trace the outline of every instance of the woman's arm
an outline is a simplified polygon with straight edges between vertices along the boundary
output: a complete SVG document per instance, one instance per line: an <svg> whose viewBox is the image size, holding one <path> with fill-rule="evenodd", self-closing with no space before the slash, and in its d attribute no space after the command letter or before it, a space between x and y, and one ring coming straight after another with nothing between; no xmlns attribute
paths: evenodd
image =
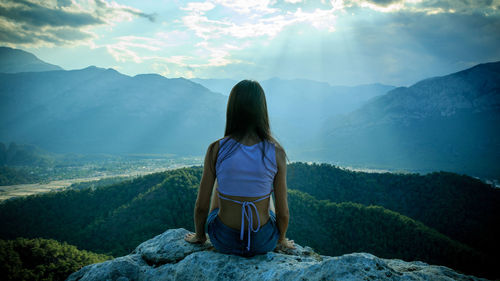
<svg viewBox="0 0 500 281"><path fill-rule="evenodd" d="M195 233L189 233L185 235L185 240L192 243L201 243L205 242L207 238L205 232L205 225L210 205L210 201L215 180L215 163L218 147L218 142L216 141L208 147L204 162L204 168L199 190L194 210L194 215Z"/></svg>
<svg viewBox="0 0 500 281"><path fill-rule="evenodd" d="M286 232L288 227L289 219L289 211L287 199L286 169L286 157L285 153L282 148L276 146L276 158L278 169L274 181L274 190L276 202L275 201L276 207L276 218L279 231L280 235L278 242L281 246L285 246L287 248L294 248L293 241L286 239Z"/></svg>

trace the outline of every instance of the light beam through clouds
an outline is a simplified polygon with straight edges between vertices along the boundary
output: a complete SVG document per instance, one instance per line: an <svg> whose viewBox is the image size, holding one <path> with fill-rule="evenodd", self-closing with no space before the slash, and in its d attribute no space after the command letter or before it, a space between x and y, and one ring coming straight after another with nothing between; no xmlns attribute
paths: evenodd
<svg viewBox="0 0 500 281"><path fill-rule="evenodd" d="M245 78L266 79L273 77L310 79L348 85L378 82L395 85L408 85L421 79L460 70L482 62L500 60L500 0L461 1L413 0L287 0L283 1L257 0L156 1L58 0L2 0L0 4L0 44L30 51L42 59L69 69L89 66L112 67L125 74L156 73L170 77L230 78L237 80Z"/></svg>

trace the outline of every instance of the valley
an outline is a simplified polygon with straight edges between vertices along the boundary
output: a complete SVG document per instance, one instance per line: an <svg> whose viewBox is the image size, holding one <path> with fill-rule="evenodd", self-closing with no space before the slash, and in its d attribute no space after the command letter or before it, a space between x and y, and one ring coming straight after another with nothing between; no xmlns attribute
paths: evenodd
<svg viewBox="0 0 500 281"><path fill-rule="evenodd" d="M111 184L136 177L158 172L196 165L200 165L202 161L200 157L180 157L158 154L132 154L130 155L106 155L106 157L93 155L80 155L84 160L75 161L75 159L71 160L57 160L57 164L50 166L6 166L2 167L3 171L7 170L9 172L12 170L19 172L14 176L24 175L28 174L37 179L33 182L14 184L0 185L0 202L6 200L17 197L37 194L41 193L62 191L68 189L77 189ZM0 176L8 179L5 181L15 181L15 179L9 177L10 173L0 173Z"/></svg>

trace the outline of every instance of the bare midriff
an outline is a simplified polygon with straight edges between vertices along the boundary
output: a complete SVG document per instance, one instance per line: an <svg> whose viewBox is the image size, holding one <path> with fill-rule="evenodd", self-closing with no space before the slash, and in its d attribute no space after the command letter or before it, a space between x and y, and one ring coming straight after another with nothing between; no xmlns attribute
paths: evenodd
<svg viewBox="0 0 500 281"><path fill-rule="evenodd" d="M218 198L219 204L219 211L218 215L220 220L227 226L239 231L241 229L242 213L242 205L231 201ZM252 228L256 228L259 226L257 216L260 218L260 226L264 225L268 222L269 218L269 198L265 199L254 203L257 208L258 215L252 207L253 224ZM226 197L234 200L241 201L246 201L250 202L262 198L260 197L247 197L224 195ZM248 228L248 223L246 219L244 229Z"/></svg>

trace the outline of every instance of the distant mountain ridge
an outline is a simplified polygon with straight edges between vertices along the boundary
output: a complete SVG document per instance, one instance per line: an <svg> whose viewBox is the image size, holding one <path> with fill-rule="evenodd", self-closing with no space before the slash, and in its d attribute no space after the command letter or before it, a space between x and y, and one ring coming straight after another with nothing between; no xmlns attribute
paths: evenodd
<svg viewBox="0 0 500 281"><path fill-rule="evenodd" d="M155 74L145 74L132 77L124 75L112 69L104 69L91 66L80 70L18 73L14 74L0 74L0 138L21 143L31 143L51 151L89 153L169 152L184 155L201 155L209 143L219 137L223 125L225 96L211 92L200 85L182 78L169 79Z"/></svg>
<svg viewBox="0 0 500 281"><path fill-rule="evenodd" d="M370 120L379 122L387 118L398 119L421 119L431 117L449 117L461 112L476 113L491 111L500 112L500 61L491 63L480 64L468 69L452 74L440 77L429 78L416 83L410 87L399 87L375 99L370 103L350 114L350 116L357 115L359 123ZM384 115L378 117L377 112Z"/></svg>
<svg viewBox="0 0 500 281"><path fill-rule="evenodd" d="M134 152L152 152L197 155L201 155L210 142L222 137L227 97L205 88L201 85L182 78L169 79L156 74L143 74L132 77L120 73L113 69L105 69L92 66L80 70L0 74L0 118L0 141L8 142L31 143L55 152L104 152L111 153ZM355 87L333 87L326 83L307 80L285 80L274 78L262 82L267 94L272 127L276 134L292 154L299 144L318 132L320 121L357 107L371 97L382 94L394 87L381 85L366 85ZM234 81L226 79L224 83L234 85Z"/></svg>
<svg viewBox="0 0 500 281"><path fill-rule="evenodd" d="M409 87L398 87L377 84L353 86L332 86L327 83L301 79L287 80L276 78L260 81L266 93L272 131L284 147L292 160L327 162L339 165L365 168L407 170L422 172L444 170L500 180L500 166L496 163L500 156L500 97L499 61L479 65L453 74L423 80ZM179 155L203 155L208 144L223 136L227 95L220 94L217 89L232 87L237 82L230 79L192 79L200 84L181 78L169 79L156 74L144 74L131 77L110 69L90 67L81 70L10 73L0 73L0 142L30 143L52 152L159 153L171 153Z"/></svg>
<svg viewBox="0 0 500 281"><path fill-rule="evenodd" d="M47 63L39 59L34 55L28 52L22 50L9 48L10 47L0 47L0 72L5 73L32 72L48 71L57 70L63 70L59 66Z"/></svg>
<svg viewBox="0 0 500 281"><path fill-rule="evenodd" d="M314 155L319 162L334 159L342 163L361 164L383 167L399 168L422 171L445 170L479 176L500 178L500 166L497 161L500 157L500 74L500 62L493 62L479 65L450 75L423 80L407 88L403 87L397 88L382 96L376 97L358 109L345 115L331 118L325 123L321 133L312 147L309 156Z"/></svg>

